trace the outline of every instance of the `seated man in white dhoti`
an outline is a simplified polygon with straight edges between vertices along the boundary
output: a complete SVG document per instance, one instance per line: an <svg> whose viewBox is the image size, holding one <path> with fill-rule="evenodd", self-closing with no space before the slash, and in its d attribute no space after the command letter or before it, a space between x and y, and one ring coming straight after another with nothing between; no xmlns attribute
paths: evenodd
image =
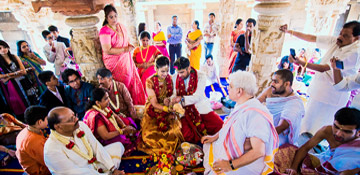
<svg viewBox="0 0 360 175"><path fill-rule="evenodd" d="M124 149L123 145L119 142L107 145L105 148L98 142L87 125L80 121L77 118L72 110L66 107L56 107L49 112L48 123L51 130L51 134L45 144L44 149L44 160L46 165L52 174L59 175L69 175L100 174L114 174L112 175L126 174L122 171L118 170Z"/></svg>
<svg viewBox="0 0 360 175"><path fill-rule="evenodd" d="M296 94L292 88L293 76L292 72L286 69L282 69L275 72L272 78L272 82L270 87L264 90L262 94L258 98L260 102L266 102L266 105L270 112L273 116L274 120L274 124L279 137L280 146L286 143L295 144L300 133L301 121L305 113L305 111L302 99Z"/></svg>
<svg viewBox="0 0 360 175"><path fill-rule="evenodd" d="M228 119L218 133L212 136L204 136L201 140L204 145L203 147L205 156L204 159L205 174L221 174L221 173L237 175L242 174L270 174L273 170L273 157L277 150L278 146L278 135L274 126L272 117L268 109L257 100L254 96L257 90L255 75L248 72L238 71L229 76L230 83L228 91L230 99L236 102L236 106L230 114Z"/></svg>

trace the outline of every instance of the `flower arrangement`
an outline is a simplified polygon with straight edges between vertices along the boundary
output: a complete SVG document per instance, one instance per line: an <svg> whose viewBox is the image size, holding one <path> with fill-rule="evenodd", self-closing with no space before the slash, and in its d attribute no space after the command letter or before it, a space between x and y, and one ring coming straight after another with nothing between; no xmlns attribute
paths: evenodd
<svg viewBox="0 0 360 175"><path fill-rule="evenodd" d="M168 175L177 174L176 170L174 168L175 159L173 155L171 154L163 153L161 151L159 155L153 154L154 155L150 155L150 161L154 161L156 163L157 161L157 164L151 168L149 167L145 170L147 170L147 174L162 175Z"/></svg>
<svg viewBox="0 0 360 175"><path fill-rule="evenodd" d="M203 154L202 150L199 146L185 142L181 144L181 145L175 153L176 160L176 164L184 166L185 169L189 167L194 167L201 163L203 159L202 158L204 154Z"/></svg>

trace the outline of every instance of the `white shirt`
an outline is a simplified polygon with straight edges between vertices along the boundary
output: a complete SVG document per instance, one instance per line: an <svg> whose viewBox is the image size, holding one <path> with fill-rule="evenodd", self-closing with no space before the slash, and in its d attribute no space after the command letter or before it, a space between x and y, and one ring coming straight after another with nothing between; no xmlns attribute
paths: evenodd
<svg viewBox="0 0 360 175"><path fill-rule="evenodd" d="M93 164L89 164L87 160L76 153L72 150L69 149L52 135L50 135L44 146L44 160L46 165L50 171L54 175L72 175L97 174L101 174L95 168ZM115 165L111 157L112 156L122 156L124 149L120 142L115 143L119 152L114 155L110 155L106 149L99 143L90 130L87 125L80 121L79 120L80 130L85 131L85 136L90 144L97 159L100 163L97 164L97 166L102 168L105 170L109 170L114 167L117 169L118 165ZM67 137L74 141L81 151L86 151L87 150L81 139L77 137L75 131L74 132L75 137Z"/></svg>
<svg viewBox="0 0 360 175"><path fill-rule="evenodd" d="M327 36L318 36L316 41L317 47L322 48L328 50L322 59L321 64L328 64L331 69L330 59L334 57L338 57L338 59L344 62L344 68L341 72L343 76L349 76L353 75L357 73L360 67L360 62L359 58L360 54L360 45L359 41L356 41L350 45L344 46L340 48L336 45L336 41L337 37ZM311 98L313 98L318 101L332 105L345 105L349 97L349 92L340 92L335 89L334 86L333 69L325 72L316 72L314 79L310 85L308 92Z"/></svg>
<svg viewBox="0 0 360 175"><path fill-rule="evenodd" d="M56 88L56 92L53 92L53 91L49 89L49 91L53 94L63 103L64 103L62 98L57 88L55 87Z"/></svg>
<svg viewBox="0 0 360 175"><path fill-rule="evenodd" d="M206 43L214 43L215 38L218 33L220 26L220 25L214 22L211 25L208 23L207 22L204 30L204 38L206 39L204 39ZM205 36L205 34L210 34L210 36ZM210 28L212 29L210 33Z"/></svg>
<svg viewBox="0 0 360 175"><path fill-rule="evenodd" d="M216 66L214 64L211 66L209 66L206 62L203 66L202 64L200 71L204 72L207 76L207 81L208 79L207 85L209 85L219 82L217 81Z"/></svg>
<svg viewBox="0 0 360 175"><path fill-rule="evenodd" d="M198 81L197 88L194 94L189 96L184 96L185 103L185 107L186 106L194 104L196 108L200 114L208 114L208 113L213 111L210 105L210 102L208 98L206 98L205 94L206 80L207 78L205 74L199 71L197 71L198 77ZM175 73L172 78L173 82L174 89L173 93L174 93L172 97L175 97L176 95L176 83L177 73ZM186 89L187 91L190 78L190 74L188 78L184 80L185 86L185 91Z"/></svg>
<svg viewBox="0 0 360 175"><path fill-rule="evenodd" d="M360 88L360 73L357 74L350 77L343 77L343 78L339 83L334 85L334 88L340 91L349 91L353 90L358 89Z"/></svg>

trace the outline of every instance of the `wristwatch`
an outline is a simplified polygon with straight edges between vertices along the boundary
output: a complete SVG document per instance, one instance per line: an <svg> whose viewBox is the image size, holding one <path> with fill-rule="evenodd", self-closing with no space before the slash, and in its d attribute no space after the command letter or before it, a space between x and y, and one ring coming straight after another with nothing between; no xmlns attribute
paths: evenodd
<svg viewBox="0 0 360 175"><path fill-rule="evenodd" d="M229 160L230 165L233 171L235 169L233 165L232 160Z"/></svg>
<svg viewBox="0 0 360 175"><path fill-rule="evenodd" d="M185 100L183 96L181 97L181 101L180 101L182 106L185 106Z"/></svg>

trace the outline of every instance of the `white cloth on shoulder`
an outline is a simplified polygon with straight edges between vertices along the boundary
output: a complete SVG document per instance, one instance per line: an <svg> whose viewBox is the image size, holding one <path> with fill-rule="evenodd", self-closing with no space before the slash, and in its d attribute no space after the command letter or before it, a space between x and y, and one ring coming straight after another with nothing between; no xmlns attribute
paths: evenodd
<svg viewBox="0 0 360 175"><path fill-rule="evenodd" d="M289 124L289 128L284 131L280 134L279 135L279 144L280 146L286 143L295 144L296 144L299 134L300 136L301 121L305 113L304 105L302 100L299 96L295 95L294 96L284 97L277 97L267 98L266 101L266 105L272 115L273 115L275 128L277 126L278 126L280 121L282 120L286 120Z"/></svg>
<svg viewBox="0 0 360 175"><path fill-rule="evenodd" d="M219 137L215 142L204 144L203 149L205 154L204 159L205 174L215 174L212 168L213 163L218 160L231 160L239 158L244 154L244 145L246 138L256 137L262 140L265 144L265 156L258 159L251 163L236 170L224 173L228 175L251 174L266 174L273 171L273 157L278 147L278 136L273 125L272 117L267 108L256 99L252 99L240 105L236 105L234 109L229 116L229 119L224 124L221 130L218 133Z"/></svg>

